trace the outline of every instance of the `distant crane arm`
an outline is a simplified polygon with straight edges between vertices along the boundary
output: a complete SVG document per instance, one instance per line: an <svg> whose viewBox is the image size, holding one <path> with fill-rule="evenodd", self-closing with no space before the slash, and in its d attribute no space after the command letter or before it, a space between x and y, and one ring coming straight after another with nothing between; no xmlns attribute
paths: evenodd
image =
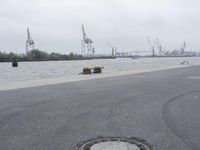
<svg viewBox="0 0 200 150"><path fill-rule="evenodd" d="M149 38L150 37L147 37L147 41L149 45L150 49L154 48L153 47Z"/></svg>
<svg viewBox="0 0 200 150"><path fill-rule="evenodd" d="M112 48L114 47L108 42L107 41L107 45Z"/></svg>
<svg viewBox="0 0 200 150"><path fill-rule="evenodd" d="M82 30L84 42L86 39L86 35L83 24L82 26Z"/></svg>
<svg viewBox="0 0 200 150"><path fill-rule="evenodd" d="M29 28L27 28L27 39L30 40L31 40L31 38Z"/></svg>

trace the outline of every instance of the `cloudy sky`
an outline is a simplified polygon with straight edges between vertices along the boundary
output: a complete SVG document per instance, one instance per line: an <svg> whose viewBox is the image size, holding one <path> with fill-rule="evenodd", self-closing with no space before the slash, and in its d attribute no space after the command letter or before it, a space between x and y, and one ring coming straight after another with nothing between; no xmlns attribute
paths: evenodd
<svg viewBox="0 0 200 150"><path fill-rule="evenodd" d="M149 49L146 39L147 35L151 40L159 38L163 46L170 50L180 47L183 42L186 41L188 50L196 50L200 49L200 44L199 40L200 34L200 1L198 0L0 0L0 50L17 52L25 52L26 27L30 28L32 38L34 39L36 48L46 51L53 52L51 51L66 53L72 52L80 53L80 45L82 37L81 24L85 25L87 35L93 39L97 53L110 53L110 49L106 43L108 41L120 51L132 51L144 49Z"/></svg>

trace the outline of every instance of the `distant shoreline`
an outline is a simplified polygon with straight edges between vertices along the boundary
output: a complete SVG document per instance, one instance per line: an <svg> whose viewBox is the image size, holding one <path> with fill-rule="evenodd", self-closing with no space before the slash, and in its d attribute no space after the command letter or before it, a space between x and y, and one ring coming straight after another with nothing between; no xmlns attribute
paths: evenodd
<svg viewBox="0 0 200 150"><path fill-rule="evenodd" d="M42 61L56 61L79 60L83 60L100 59L114 59L117 57L111 56L105 56L101 55L97 56L91 55L83 55L71 53L69 54L64 54L56 53L54 52L50 53L43 51L42 51L38 49L34 49L30 51L29 51L25 54L16 54L12 52L9 53L3 52L0 51L0 62L13 62L11 61L15 60L19 62L25 62Z"/></svg>
<svg viewBox="0 0 200 150"><path fill-rule="evenodd" d="M189 57L187 58L192 57L200 57L200 56L118 56L115 58L181 58L181 57L186 58Z"/></svg>
<svg viewBox="0 0 200 150"><path fill-rule="evenodd" d="M18 59L18 62L39 62L54 61L71 61L86 60L101 59L109 59L124 58L131 58L135 59L144 58L182 58L180 57L184 58L199 57L200 57L200 56L119 56L115 57L111 56L101 56L99 57L86 57L70 59L41 59L37 60L39 59L31 60L24 60ZM4 61L0 60L0 63L11 62L13 61L10 60Z"/></svg>
<svg viewBox="0 0 200 150"><path fill-rule="evenodd" d="M75 59L77 58L72 59L74 58L70 59L42 59L28 60L24 60L18 59L18 62L39 62L54 61L74 61L78 60L76 61L81 60L86 60L101 59L116 59L116 57L108 56L102 56L98 57L85 57L79 58ZM13 62L11 60L3 61L0 60L0 63L9 62Z"/></svg>
<svg viewBox="0 0 200 150"><path fill-rule="evenodd" d="M64 54L56 53L54 52L50 53L36 49L32 49L34 50L29 51L25 54L18 54L2 52L0 50L0 62L11 62L14 60L18 61L19 62L26 62L45 61L62 61L79 60L83 60L102 59L106 59L125 58L130 58L134 59L141 58L167 58L174 57L172 58L179 57L200 57L196 55L164 55L166 56L158 55L148 55L144 56L134 55L130 56L122 55L100 55L83 55L71 53L69 54Z"/></svg>

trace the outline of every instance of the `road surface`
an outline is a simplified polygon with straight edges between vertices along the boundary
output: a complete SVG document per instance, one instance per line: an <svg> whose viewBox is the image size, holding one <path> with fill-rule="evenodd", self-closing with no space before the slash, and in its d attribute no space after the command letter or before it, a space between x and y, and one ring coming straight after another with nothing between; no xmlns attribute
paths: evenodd
<svg viewBox="0 0 200 150"><path fill-rule="evenodd" d="M73 150L73 146L85 139L101 136L120 136L131 137L133 136L143 138L153 145L155 150L200 150L200 66L167 70L116 77L83 81L44 86L20 89L4 91L0 92L0 149L5 150Z"/></svg>

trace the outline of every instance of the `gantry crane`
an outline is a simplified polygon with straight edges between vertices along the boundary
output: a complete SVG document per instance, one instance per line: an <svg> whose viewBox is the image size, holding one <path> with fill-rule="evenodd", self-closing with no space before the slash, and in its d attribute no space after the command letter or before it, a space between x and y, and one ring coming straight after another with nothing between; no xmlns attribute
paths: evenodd
<svg viewBox="0 0 200 150"><path fill-rule="evenodd" d="M186 42L184 42L180 49L182 55L184 55L185 50L186 46Z"/></svg>
<svg viewBox="0 0 200 150"><path fill-rule="evenodd" d="M26 47L26 53L29 53L27 52L34 49L34 43L35 45L34 41L31 37L30 32L28 27L27 29L27 34Z"/></svg>
<svg viewBox="0 0 200 150"><path fill-rule="evenodd" d="M85 51L87 48L87 54L89 55L93 55L95 52L95 50L92 46L93 41L89 38L87 36L85 32L84 25L82 25L82 30L83 36L81 50L83 55L85 55Z"/></svg>
<svg viewBox="0 0 200 150"><path fill-rule="evenodd" d="M117 48L113 46L108 42L107 41L108 46L112 49L112 55L113 57L116 56L117 50Z"/></svg>
<svg viewBox="0 0 200 150"><path fill-rule="evenodd" d="M157 46L158 52L159 50L159 55L162 55L163 51L162 45L160 43L158 38L154 41L156 48Z"/></svg>
<svg viewBox="0 0 200 150"><path fill-rule="evenodd" d="M147 41L150 48L152 52L152 56L155 56L155 49L153 45L152 45L150 40L149 37L147 37Z"/></svg>

